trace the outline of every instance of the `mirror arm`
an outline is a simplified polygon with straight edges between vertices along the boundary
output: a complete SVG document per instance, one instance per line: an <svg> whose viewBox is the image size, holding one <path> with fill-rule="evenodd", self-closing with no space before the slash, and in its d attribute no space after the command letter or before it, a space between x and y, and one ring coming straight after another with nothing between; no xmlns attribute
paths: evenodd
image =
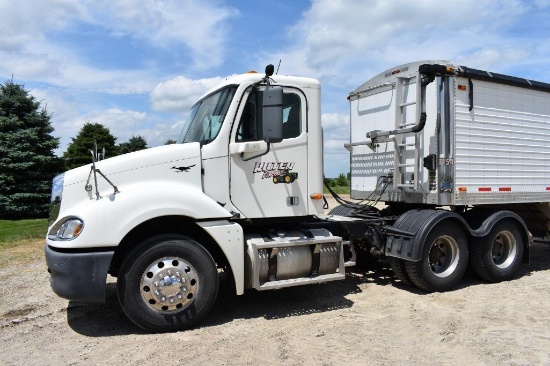
<svg viewBox="0 0 550 366"><path fill-rule="evenodd" d="M270 150L270 143L267 143L267 149L266 151L256 155L246 158L244 158L244 153L245 152L241 153L241 157L242 161L248 161L267 154Z"/></svg>

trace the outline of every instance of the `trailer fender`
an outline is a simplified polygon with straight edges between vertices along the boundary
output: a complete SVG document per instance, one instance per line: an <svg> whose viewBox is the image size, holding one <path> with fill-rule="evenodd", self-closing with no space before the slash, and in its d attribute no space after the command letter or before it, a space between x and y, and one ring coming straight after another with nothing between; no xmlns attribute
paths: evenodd
<svg viewBox="0 0 550 366"><path fill-rule="evenodd" d="M520 216L513 212L504 210L486 214L478 228L472 229L469 223L460 215L452 211L425 209L414 209L406 212L398 218L392 227L387 230L387 236L385 248L385 253L387 256L394 257L410 261L419 261L422 257L422 251L424 242L432 229L438 224L444 220L450 220L460 225L470 239L483 237L489 234L494 225L504 219L511 218L520 223L523 228L522 233L526 243L529 243L527 226ZM528 261L528 244L526 250L526 255L523 259Z"/></svg>

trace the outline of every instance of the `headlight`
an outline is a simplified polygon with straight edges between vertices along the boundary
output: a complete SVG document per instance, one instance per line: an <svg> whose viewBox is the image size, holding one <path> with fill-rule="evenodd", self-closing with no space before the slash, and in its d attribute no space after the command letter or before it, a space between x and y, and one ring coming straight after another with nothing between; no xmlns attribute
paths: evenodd
<svg viewBox="0 0 550 366"><path fill-rule="evenodd" d="M59 222L51 228L48 234L48 238L52 240L72 240L78 237L81 233L83 231L84 225L83 221L81 219L73 217L69 217Z"/></svg>
<svg viewBox="0 0 550 366"><path fill-rule="evenodd" d="M53 179L52 184L52 188L50 208L50 214L49 219L50 225L56 220L59 214L62 196L64 181L64 172L63 174L58 175Z"/></svg>

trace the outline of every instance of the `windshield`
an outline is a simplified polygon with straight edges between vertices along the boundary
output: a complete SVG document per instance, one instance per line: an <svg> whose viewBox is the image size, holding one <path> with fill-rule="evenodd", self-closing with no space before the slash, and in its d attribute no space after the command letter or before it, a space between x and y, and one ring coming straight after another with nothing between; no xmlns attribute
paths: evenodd
<svg viewBox="0 0 550 366"><path fill-rule="evenodd" d="M178 139L178 143L199 142L203 145L208 143L214 140L218 134L221 128L229 106L237 88L236 86L231 86L220 90L212 94L201 100L194 105Z"/></svg>

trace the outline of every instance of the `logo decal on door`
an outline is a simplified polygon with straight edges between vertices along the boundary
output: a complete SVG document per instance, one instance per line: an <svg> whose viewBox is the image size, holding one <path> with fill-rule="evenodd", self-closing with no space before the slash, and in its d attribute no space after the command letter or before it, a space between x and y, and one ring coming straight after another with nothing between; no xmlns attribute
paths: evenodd
<svg viewBox="0 0 550 366"><path fill-rule="evenodd" d="M298 172L291 172L295 165L295 162L256 162L254 167L253 174L262 173L262 179L272 179L273 183L284 183L288 184L294 182L298 177Z"/></svg>

